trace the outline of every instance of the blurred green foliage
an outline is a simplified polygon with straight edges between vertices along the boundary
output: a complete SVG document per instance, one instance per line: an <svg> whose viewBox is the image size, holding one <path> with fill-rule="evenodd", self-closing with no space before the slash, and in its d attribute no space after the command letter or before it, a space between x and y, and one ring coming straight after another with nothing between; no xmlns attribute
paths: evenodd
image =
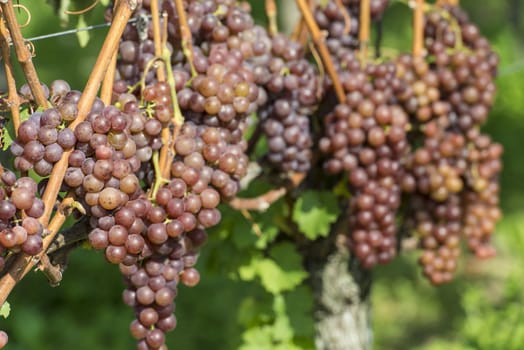
<svg viewBox="0 0 524 350"><path fill-rule="evenodd" d="M505 170L502 175L502 205L505 214L494 240L500 255L484 263L465 255L461 262L462 269L453 283L436 288L420 277L415 254L406 254L390 265L376 269L373 290L373 325L376 350L403 349L428 350L515 350L524 348L524 243L524 158L524 59L523 24L524 6L520 0L462 0L463 5L500 54L501 62L497 101L486 130L505 146ZM212 233L199 262L203 277L201 283L190 291L187 287L180 287L176 313L179 322L176 331L168 336L168 344L177 349L249 350L262 349L312 349L311 292L303 286L289 292L286 283L271 285L272 281L264 283L265 274L279 271L287 283L300 283L302 274L296 260L298 254L289 246L279 246L273 255L286 257L287 265L294 267L291 277L269 257L252 264L246 260L247 251L265 247L274 238L283 206L278 203L263 220L253 213L264 235L258 238L253 222L232 211L225 214L222 227ZM8 320L0 319L0 327L10 334L9 350L77 349L132 349L134 343L127 331L133 312L121 302L122 281L117 268L106 263L100 253L82 249L73 253L60 288L50 288L41 273L32 273L17 287L9 299L12 310ZM34 42L36 55L34 62L43 81L64 78L75 88L82 89L107 29L91 31L91 41L82 49L75 35ZM383 46L408 51L410 44L409 11L403 4L393 4L385 17ZM42 1L20 0L33 14L30 26L22 31L27 38L65 29L48 4ZM88 24L102 23L103 7L99 6L84 17ZM263 0L253 0L254 11L259 21L264 21ZM91 0L70 2L73 9L80 9L90 4ZM69 27L76 27L78 19L71 16ZM251 283L252 278L263 283ZM236 272L243 265L243 273Z"/></svg>

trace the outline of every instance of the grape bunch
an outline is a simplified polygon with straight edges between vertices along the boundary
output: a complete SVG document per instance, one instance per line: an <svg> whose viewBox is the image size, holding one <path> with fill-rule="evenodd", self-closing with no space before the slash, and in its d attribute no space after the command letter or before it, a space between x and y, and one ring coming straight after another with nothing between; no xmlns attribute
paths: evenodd
<svg viewBox="0 0 524 350"><path fill-rule="evenodd" d="M335 52L341 48L355 50L359 49L360 45L358 37L359 37L360 8L361 4L361 0L344 0L340 1L330 0L316 5L313 12L314 18L319 28L327 33L326 44L332 53ZM371 0L370 5L371 21L379 21L382 17L389 4L389 0Z"/></svg>
<svg viewBox="0 0 524 350"><path fill-rule="evenodd" d="M399 56L390 63L359 62L352 50L358 47L358 14L360 2L345 2L349 21L336 1L315 8L315 18L320 28L329 32L326 41L347 99L346 104L337 104L325 98L321 109L329 111L323 119L323 135L319 142L324 170L329 175L346 176L351 196L348 207L350 230L348 245L365 268L390 261L397 250L397 218L403 217L403 227L413 231L423 251L420 261L425 275L436 285L451 280L457 264L460 239L465 238L471 250L481 257L489 257L495 252L488 242L501 213L498 207L498 176L500 172L502 147L477 130L485 121L492 106L495 89L493 81L497 70L498 59L487 42L459 7L446 7L442 10L433 10L426 14L425 44L433 61L405 54ZM332 81L326 77L324 85L328 92L332 87ZM375 15L379 18L383 9L377 2ZM401 212L397 212L402 197L404 204ZM392 131L397 144L390 139Z"/></svg>
<svg viewBox="0 0 524 350"><path fill-rule="evenodd" d="M76 140L74 133L70 128L64 127L77 118L77 104L80 96L80 92L71 90L68 83L62 80L58 80L51 83L50 98L55 106L42 112L36 112L31 115L28 120L22 122L18 130L18 135L15 141L10 146L11 153L15 156L14 166L18 170L25 172L33 168L39 176L46 176L50 175L54 164L60 160L64 151L72 149L75 146ZM24 87L21 90L23 93Z"/></svg>
<svg viewBox="0 0 524 350"><path fill-rule="evenodd" d="M43 243L42 239L43 231L43 225L37 220L44 213L44 204L41 199L37 197L37 185L33 179L29 177L21 177L17 179L15 173L0 166L1 175L0 176L0 270L3 269L5 262L5 256L9 251L14 252L21 252L33 256L38 254L42 251Z"/></svg>
<svg viewBox="0 0 524 350"><path fill-rule="evenodd" d="M437 285L451 281L454 273L457 267L457 260L460 255L460 236L463 229L461 219L462 221L463 210L460 196L456 194L452 194L444 201L437 201L422 195L415 195L412 199L412 205L413 211L410 216L413 221L414 228L419 236L421 241L420 244L423 251L419 261L423 269L423 273L433 284Z"/></svg>
<svg viewBox="0 0 524 350"><path fill-rule="evenodd" d="M267 161L280 171L288 172L307 173L311 165L312 153L312 140L310 122L309 118L315 111L322 93L321 88L321 82L314 66L305 59L304 49L300 43L292 41L281 34L271 37L271 57L265 67L259 67L266 72L264 85L268 95L268 103L259 112L262 130L267 139L268 147Z"/></svg>
<svg viewBox="0 0 524 350"><path fill-rule="evenodd" d="M326 173L334 175L344 172L352 194L348 208L350 226L349 243L356 255L365 267L369 268L378 263L384 264L390 261L396 254L396 212L400 204L402 193L400 183L403 176L402 161L410 149L407 139L408 116L401 108L393 103L393 91L391 83L395 75L395 66L391 64L368 65L363 69L353 51L348 50L338 59L346 69L338 73L347 96L347 102L336 106L324 119L325 135L320 139L319 148L327 157L324 163Z"/></svg>
<svg viewBox="0 0 524 350"><path fill-rule="evenodd" d="M216 225L222 217L216 207L220 201L233 198L239 190L239 181L247 171L248 159L244 153L248 144L243 138L249 115L266 102L260 91L251 65L245 64L245 57L251 54L240 33L253 28L253 20L245 6L226 1L219 12L214 2L187 2L187 14L193 36L194 52L193 62L194 71L184 55L172 54L172 66L178 103L186 120L179 132L173 148L176 155L172 163L170 177L167 184L148 193L136 194L122 207L97 220L90 235L91 242L97 249L105 249L107 259L120 265L128 284L124 297L125 302L135 308L137 317L131 327L132 334L137 338L139 348L156 348L164 341L163 334L175 327L172 304L179 278L187 285L195 285L199 279L198 271L194 267L198 254L198 247L206 240L205 228ZM134 78L121 73L115 82L114 97L125 113L140 114L139 104L122 101L131 98L128 93L130 85L144 73L145 64L132 68L137 74ZM136 282L135 273L148 276L152 281L158 281L158 274L142 267L154 262L162 264L169 272L168 291L164 288L159 302L149 299L159 289L152 284L145 293L144 285ZM168 38L175 50L181 50L178 17L173 2L165 2L161 5L168 15ZM129 27L120 48L122 57L125 50L140 50L151 38L136 42L140 34L133 27ZM151 162L141 158L142 163L136 175L150 187L155 187L155 176ZM138 99L153 103L158 110L160 96L140 86L132 92ZM155 151L155 136L149 138L139 135L131 137L139 148L148 138L148 147ZM118 65L120 73L130 68L127 64L135 61L121 58ZM160 321L151 323L144 318L144 313L150 317L160 316ZM135 246L124 239L127 233L127 239L138 234L133 240L140 243ZM155 78L147 75L145 84L155 84ZM148 4L144 3L141 11L148 14ZM155 116L164 127L167 121ZM165 109L167 115L172 115L173 111ZM153 332L143 333L144 328ZM170 296L166 302L166 292Z"/></svg>
<svg viewBox="0 0 524 350"><path fill-rule="evenodd" d="M485 121L492 106L495 91L494 80L498 59L485 38L481 37L476 27L469 22L463 11L456 7L448 8L451 18L445 18L440 11L430 12L427 16L425 40L429 53L436 59L432 65L424 64L404 57L398 62L404 73L400 78L405 88L400 90L399 98L414 119L415 128L411 136L423 144L405 160L408 172L407 191L415 194L412 200L412 225L421 238L421 244L424 252L420 259L425 274L435 285L451 280L459 252L458 245L461 236L465 238L470 249L479 257L488 257L494 255L494 249L488 244L496 222L500 217L498 206L498 176L501 170L502 147L477 130ZM478 170L482 163L482 175ZM461 46L466 46L468 51L463 50Z"/></svg>

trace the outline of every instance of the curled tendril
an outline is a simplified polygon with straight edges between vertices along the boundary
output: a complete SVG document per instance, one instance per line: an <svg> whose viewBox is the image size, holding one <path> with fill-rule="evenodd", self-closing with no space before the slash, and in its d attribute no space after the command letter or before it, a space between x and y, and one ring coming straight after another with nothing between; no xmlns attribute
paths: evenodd
<svg viewBox="0 0 524 350"><path fill-rule="evenodd" d="M23 24L19 24L19 28L23 28L27 27L30 23L32 18L31 13L27 7L21 4L13 4L13 7L16 8L20 9L27 14L27 18L25 22Z"/></svg>
<svg viewBox="0 0 524 350"><path fill-rule="evenodd" d="M96 7L98 5L99 1L100 0L95 0L92 4L82 10L74 11L65 10L64 13L68 15L80 15L90 11Z"/></svg>
<svg viewBox="0 0 524 350"><path fill-rule="evenodd" d="M30 41L25 41L25 44L28 49L31 56L32 57L34 58L36 55L36 50L34 44Z"/></svg>

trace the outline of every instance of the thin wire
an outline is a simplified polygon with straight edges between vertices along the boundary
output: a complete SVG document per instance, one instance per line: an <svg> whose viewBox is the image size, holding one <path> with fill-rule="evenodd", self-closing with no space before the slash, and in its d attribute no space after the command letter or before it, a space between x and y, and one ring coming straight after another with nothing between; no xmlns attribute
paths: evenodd
<svg viewBox="0 0 524 350"><path fill-rule="evenodd" d="M61 32L57 32L25 39L27 41L33 41L40 40L57 37L66 35L75 34L79 32L84 31L92 30L100 28L108 27L112 24L110 23L102 23L104 24L100 24L94 25L78 28L67 30ZM134 23L140 20L144 20L141 18L140 18L129 19L128 23Z"/></svg>

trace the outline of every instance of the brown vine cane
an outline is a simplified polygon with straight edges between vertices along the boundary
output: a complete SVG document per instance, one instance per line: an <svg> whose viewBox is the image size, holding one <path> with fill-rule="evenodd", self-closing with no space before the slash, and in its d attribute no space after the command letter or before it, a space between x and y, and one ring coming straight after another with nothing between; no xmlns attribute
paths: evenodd
<svg viewBox="0 0 524 350"><path fill-rule="evenodd" d="M275 0L266 0L265 3L265 8L266 16L268 19L269 24L268 25L268 30L270 35L273 36L278 33L277 16L277 6Z"/></svg>
<svg viewBox="0 0 524 350"><path fill-rule="evenodd" d="M11 265L7 272L0 280L0 304L3 304L14 287L25 275L29 271L33 268L38 261L40 257L46 254L46 250L53 240L63 223L60 217L65 214L59 210L55 215L56 219L49 223L50 218L67 168L68 156L73 151L66 151L59 162L55 164L47 186L42 199L45 205L45 212L39 220L47 230L48 234L43 240L43 252L37 257L30 257L24 254L19 254ZM100 86L112 58L113 54L117 49L120 38L132 13L137 7L137 0L122 0L118 3L111 26L87 83L78 105L78 118L70 124L69 128L74 129L80 122L84 121L95 99Z"/></svg>
<svg viewBox="0 0 524 350"><path fill-rule="evenodd" d="M370 0L362 0L360 6L359 36L360 49L359 51L361 63L364 67L368 57L368 51L370 36L371 7Z"/></svg>
<svg viewBox="0 0 524 350"><path fill-rule="evenodd" d="M424 55L424 14L425 0L415 0L413 12L413 46L412 50L413 56L418 57Z"/></svg>
<svg viewBox="0 0 524 350"><path fill-rule="evenodd" d="M346 97L342 85L339 79L329 51L324 41L324 37L314 19L308 4L307 4L305 0L296 0L297 5L307 26L313 40L319 52L327 72L332 80L337 97L340 103L345 103Z"/></svg>
<svg viewBox="0 0 524 350"><path fill-rule="evenodd" d="M11 53L9 41L10 40L9 33L5 25L5 21L0 21L0 42L2 53L2 58L4 62L4 66L8 88L8 92L7 103L10 109L10 110L16 137L18 134L18 128L20 124L20 113L19 109L20 103L20 97L17 92L16 83L14 76L12 62L10 53Z"/></svg>
<svg viewBox="0 0 524 350"><path fill-rule="evenodd" d="M15 51L19 63L22 69L31 91L36 101L39 106L46 107L48 103L44 95L42 87L35 68L32 61L32 55L25 43L18 24L14 10L13 2L9 0L0 1L0 7L2 11L2 16L6 23Z"/></svg>

